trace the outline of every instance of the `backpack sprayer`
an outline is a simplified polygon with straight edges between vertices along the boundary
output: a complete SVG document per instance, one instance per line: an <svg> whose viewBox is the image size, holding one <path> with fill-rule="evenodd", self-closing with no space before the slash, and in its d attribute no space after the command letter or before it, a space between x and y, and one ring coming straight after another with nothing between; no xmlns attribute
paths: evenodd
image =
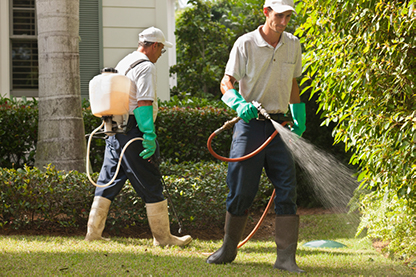
<svg viewBox="0 0 416 277"><path fill-rule="evenodd" d="M129 95L132 84L130 79L124 75L118 74L116 69L112 68L104 68L101 72L101 74L94 77L89 84L89 94L91 105L91 110L92 114L103 119L104 127L104 133L110 136L125 132L129 115Z"/></svg>
<svg viewBox="0 0 416 277"><path fill-rule="evenodd" d="M226 130L230 129L242 118L238 117L234 117L234 118L224 123L223 126L213 132L208 139L207 143L207 147L210 153L215 157L220 160L228 162L234 162L243 161L248 159L256 155L266 147L274 138L278 133L276 129L272 134L259 148L252 152L242 157L238 158L228 158L218 155L212 148L211 144L214 137L218 135L222 132ZM242 247L247 241L251 239L258 229L264 220L273 202L275 195L275 189L273 192L267 205L261 217L256 225L247 237L242 241L238 244L237 248ZM259 113L266 119L271 121L273 125L279 124L271 118L271 117L258 101L252 101L252 103L257 109ZM280 125L284 126L290 122L293 119L289 116L287 116L287 121L285 121Z"/></svg>
<svg viewBox="0 0 416 277"><path fill-rule="evenodd" d="M141 138L136 138L131 140L123 147L114 177L105 185L98 185L92 180L90 175L89 156L91 140L96 133L98 134L103 133L108 136L112 136L118 133L125 133L126 131L129 115L129 95L132 84L130 79L124 75L118 74L116 69L112 68L104 68L101 72L101 74L94 77L89 84L89 94L91 107L91 111L94 116L101 117L102 121L101 125L92 132L89 136L87 147L86 166L87 175L91 183L98 187L106 187L114 181L118 173L125 150L134 140L144 140ZM98 132L98 131L104 126L104 132Z"/></svg>

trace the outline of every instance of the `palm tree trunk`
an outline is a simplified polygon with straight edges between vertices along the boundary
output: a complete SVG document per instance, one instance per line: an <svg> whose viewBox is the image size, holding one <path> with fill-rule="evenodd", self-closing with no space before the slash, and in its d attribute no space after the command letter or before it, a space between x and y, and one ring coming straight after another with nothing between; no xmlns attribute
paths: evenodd
<svg viewBox="0 0 416 277"><path fill-rule="evenodd" d="M41 168L51 164L58 170L75 170L85 172L85 155L86 151L84 126L83 122L81 102L79 60L79 0L36 0L38 31L39 71L39 116L38 139L35 166Z"/></svg>

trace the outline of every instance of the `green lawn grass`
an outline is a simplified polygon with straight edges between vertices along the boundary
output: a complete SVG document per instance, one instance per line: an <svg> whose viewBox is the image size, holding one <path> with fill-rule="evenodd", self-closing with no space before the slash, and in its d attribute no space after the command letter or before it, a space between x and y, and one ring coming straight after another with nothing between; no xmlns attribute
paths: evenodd
<svg viewBox="0 0 416 277"><path fill-rule="evenodd" d="M222 241L210 241L194 240L190 246L185 248L176 247L154 248L150 239L141 239L113 237L110 242L87 242L81 237L21 236L0 236L0 276L46 276L56 275L85 276L145 276L288 276L292 274L273 269L273 265L276 257L273 238L260 240L252 239L240 249L237 258L233 263L226 265L212 265L205 263L207 257L206 253L214 251L221 246ZM357 221L346 215L339 215L331 214L302 216L297 261L300 268L306 270L308 276L415 276L415 272L400 261L393 261L386 258L375 250L367 239L354 237ZM308 241L321 239L332 240L345 244L346 248L313 248L302 246Z"/></svg>

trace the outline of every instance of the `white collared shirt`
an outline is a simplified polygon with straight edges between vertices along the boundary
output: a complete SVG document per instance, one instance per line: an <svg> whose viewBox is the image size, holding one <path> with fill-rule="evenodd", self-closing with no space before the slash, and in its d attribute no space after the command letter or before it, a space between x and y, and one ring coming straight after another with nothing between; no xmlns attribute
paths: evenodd
<svg viewBox="0 0 416 277"><path fill-rule="evenodd" d="M302 74L301 47L298 38L284 31L278 44L275 48L267 43L261 35L259 30L262 26L253 31L248 33L238 38L231 51L226 67L225 74L232 76L239 82L239 93L249 102L255 100L259 102L270 113L287 113L292 86L292 79L298 77Z"/></svg>

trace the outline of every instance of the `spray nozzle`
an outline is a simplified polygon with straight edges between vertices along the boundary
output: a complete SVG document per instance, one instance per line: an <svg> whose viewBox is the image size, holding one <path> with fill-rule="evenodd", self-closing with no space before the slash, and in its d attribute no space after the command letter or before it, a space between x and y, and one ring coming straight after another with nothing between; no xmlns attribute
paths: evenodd
<svg viewBox="0 0 416 277"><path fill-rule="evenodd" d="M266 119L271 120L271 118L269 114L267 112L262 106L259 102L256 101L252 101L252 103L256 108L261 115L263 115Z"/></svg>

